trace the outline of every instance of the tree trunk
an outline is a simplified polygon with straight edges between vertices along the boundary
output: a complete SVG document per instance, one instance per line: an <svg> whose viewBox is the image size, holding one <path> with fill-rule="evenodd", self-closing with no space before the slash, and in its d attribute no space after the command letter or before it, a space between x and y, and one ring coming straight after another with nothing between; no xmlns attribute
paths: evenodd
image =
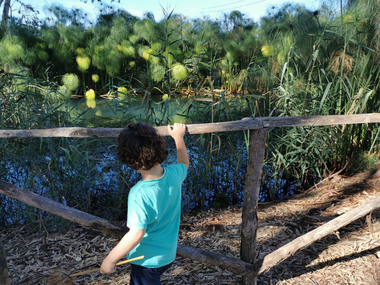
<svg viewBox="0 0 380 285"><path fill-rule="evenodd" d="M9 17L9 13L10 5L11 0L5 0L3 9L2 18L1 26L4 27L6 27L8 22ZM0 5L1 7L1 3L4 1L2 0L1 0Z"/></svg>
<svg viewBox="0 0 380 285"><path fill-rule="evenodd" d="M257 213L258 205L258 201L261 183L261 177L268 130L267 128L256 130L250 130L249 147L249 154L245 186L243 206L242 221L241 244L241 259L246 262L250 263L255 267L256 261L256 238L258 223ZM244 276L244 283L247 285L257 285L257 276L252 272L251 276Z"/></svg>
<svg viewBox="0 0 380 285"><path fill-rule="evenodd" d="M1 239L0 241L0 284L3 285L9 285L10 283L10 281L8 275L8 270L7 265L5 252L3 246Z"/></svg>

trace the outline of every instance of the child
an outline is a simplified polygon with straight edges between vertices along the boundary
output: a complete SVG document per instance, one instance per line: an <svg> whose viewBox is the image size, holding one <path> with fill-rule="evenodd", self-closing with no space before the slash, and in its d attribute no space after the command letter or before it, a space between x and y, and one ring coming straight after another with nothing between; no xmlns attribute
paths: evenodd
<svg viewBox="0 0 380 285"><path fill-rule="evenodd" d="M122 130L118 138L117 156L120 161L134 169L142 175L142 179L131 188L128 198L128 207L127 224L129 231L103 261L100 273L114 273L117 261L126 255L131 258L143 255L144 259L132 262L131 267L130 285L148 285L161 284L160 275L170 267L175 258L180 220L181 202L181 186L186 176L189 165L189 159L184 140L186 125L177 123L172 127L168 126L168 132L175 142L177 153L177 164L173 164L164 168L160 165L166 158L168 154L164 138L158 135L153 127L147 124L132 123Z"/></svg>

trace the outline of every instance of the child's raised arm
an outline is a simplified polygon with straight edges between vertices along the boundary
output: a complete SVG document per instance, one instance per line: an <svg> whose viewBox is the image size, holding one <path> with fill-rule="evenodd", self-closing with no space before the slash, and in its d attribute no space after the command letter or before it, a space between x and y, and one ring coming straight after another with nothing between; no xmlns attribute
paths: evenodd
<svg viewBox="0 0 380 285"><path fill-rule="evenodd" d="M185 144L184 140L184 136L186 131L186 124L176 123L172 126L168 126L168 131L170 135L174 140L176 145L177 153L177 163L183 163L185 164L187 169L189 168L189 158Z"/></svg>

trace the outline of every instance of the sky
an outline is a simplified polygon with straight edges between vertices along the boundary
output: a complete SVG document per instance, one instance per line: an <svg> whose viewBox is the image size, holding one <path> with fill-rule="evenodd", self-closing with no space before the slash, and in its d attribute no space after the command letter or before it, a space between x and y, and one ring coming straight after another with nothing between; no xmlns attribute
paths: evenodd
<svg viewBox="0 0 380 285"><path fill-rule="evenodd" d="M201 18L204 16L208 16L214 20L226 13L236 10L241 11L244 15L257 21L262 17L267 15L267 10L274 6L279 7L286 3L296 3L305 5L309 10L317 10L320 5L321 0L295 0L291 1L277 0L115 0L112 4L125 10L135 16L142 17L145 12L153 12L156 21L160 21L163 17L163 13L162 8L169 12L174 10L174 13L182 14L191 18ZM29 4L36 9L42 14L44 10L52 4L57 4L69 9L74 8L79 8L85 11L89 14L92 14L95 20L98 12L97 6L99 0L93 0L93 5L91 0L20 0L26 4ZM18 4L16 0L12 0L12 8L15 14L17 9ZM111 4L111 0L101 0L105 3Z"/></svg>

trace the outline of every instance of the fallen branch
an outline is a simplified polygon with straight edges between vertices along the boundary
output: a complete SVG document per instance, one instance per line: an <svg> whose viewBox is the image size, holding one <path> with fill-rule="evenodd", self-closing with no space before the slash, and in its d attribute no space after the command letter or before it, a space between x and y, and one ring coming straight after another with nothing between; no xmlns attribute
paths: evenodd
<svg viewBox="0 0 380 285"><path fill-rule="evenodd" d="M333 177L338 175L345 170L349 162L348 160L342 169L341 169L337 172L330 175L319 182L306 191L306 193L309 192L315 188L318 188L319 185L323 183L327 180L329 180L333 178Z"/></svg>
<svg viewBox="0 0 380 285"><path fill-rule="evenodd" d="M342 215L311 231L302 236L299 237L282 247L269 254L264 257L261 263L261 266L258 270L258 275L270 269L279 263L291 256L296 252L301 249L310 245L316 241L328 235L333 233L339 229L364 216L368 214L375 209L380 207L380 196L376 198L365 204L353 209Z"/></svg>
<svg viewBox="0 0 380 285"><path fill-rule="evenodd" d="M108 235L120 238L128 231L128 228L114 224L106 220L70 207L61 204L27 190L1 180L0 181L0 193L25 203L30 206L37 208L92 229L102 232ZM252 265L234 257L228 257L221 254L193 248L181 245L178 245L177 254L183 257L189 258L200 262L218 266L236 274L244 276L252 273L253 267Z"/></svg>

